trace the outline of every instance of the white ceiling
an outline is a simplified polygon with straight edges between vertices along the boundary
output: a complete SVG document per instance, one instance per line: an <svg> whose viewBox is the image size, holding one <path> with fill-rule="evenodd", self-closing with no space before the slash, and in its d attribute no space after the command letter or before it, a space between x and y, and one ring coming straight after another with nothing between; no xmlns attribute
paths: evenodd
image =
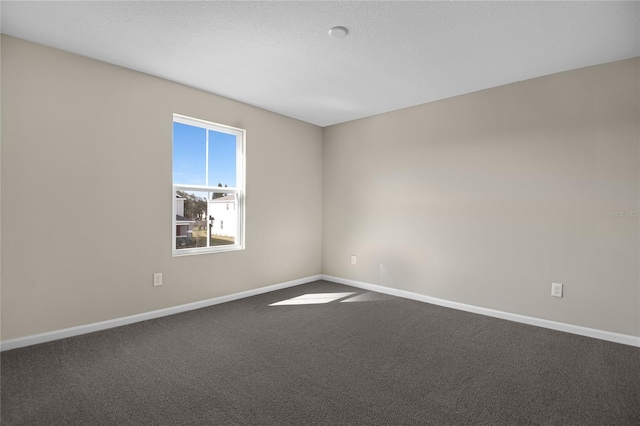
<svg viewBox="0 0 640 426"><path fill-rule="evenodd" d="M1 29L3 33L158 76L322 126L333 124L566 70L640 56L640 2L219 2L147 1L23 2L1 1ZM346 39L331 39L326 32L335 25L346 26L351 32Z"/></svg>

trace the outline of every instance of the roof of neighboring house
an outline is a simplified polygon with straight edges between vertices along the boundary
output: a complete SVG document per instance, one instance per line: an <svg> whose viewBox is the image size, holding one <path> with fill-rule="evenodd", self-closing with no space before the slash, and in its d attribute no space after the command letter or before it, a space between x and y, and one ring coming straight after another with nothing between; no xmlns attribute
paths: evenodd
<svg viewBox="0 0 640 426"><path fill-rule="evenodd" d="M176 215L176 221L187 222L195 222L195 220L190 219L186 217L180 215Z"/></svg>
<svg viewBox="0 0 640 426"><path fill-rule="evenodd" d="M216 202L235 201L235 198L236 200L235 194L230 194L228 195L210 200L210 202Z"/></svg>

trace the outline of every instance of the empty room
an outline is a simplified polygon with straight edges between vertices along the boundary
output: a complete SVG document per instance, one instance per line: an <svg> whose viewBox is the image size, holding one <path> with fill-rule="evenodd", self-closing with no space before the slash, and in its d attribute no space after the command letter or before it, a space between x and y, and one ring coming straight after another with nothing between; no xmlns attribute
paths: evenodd
<svg viewBox="0 0 640 426"><path fill-rule="evenodd" d="M0 422L7 425L640 425L640 2L218 1L1 1Z"/></svg>

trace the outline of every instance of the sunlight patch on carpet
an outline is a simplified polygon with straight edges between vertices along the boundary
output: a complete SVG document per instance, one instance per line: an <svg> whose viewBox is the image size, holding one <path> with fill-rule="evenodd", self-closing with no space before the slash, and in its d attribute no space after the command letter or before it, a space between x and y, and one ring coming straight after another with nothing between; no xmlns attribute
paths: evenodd
<svg viewBox="0 0 640 426"><path fill-rule="evenodd" d="M296 305L318 304L322 304L329 303L336 300L353 295L356 292L343 292L339 293L312 293L299 296L268 305L271 306Z"/></svg>

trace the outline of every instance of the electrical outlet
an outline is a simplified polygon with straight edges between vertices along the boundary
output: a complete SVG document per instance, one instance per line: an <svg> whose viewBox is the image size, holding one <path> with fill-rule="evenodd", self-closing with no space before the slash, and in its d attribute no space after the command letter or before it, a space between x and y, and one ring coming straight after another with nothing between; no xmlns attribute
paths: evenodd
<svg viewBox="0 0 640 426"><path fill-rule="evenodd" d="M563 296L563 284L559 283L552 283L551 294L553 297L557 297L562 298Z"/></svg>
<svg viewBox="0 0 640 426"><path fill-rule="evenodd" d="M351 257L350 261L351 265L356 265L357 259L356 260L356 255L351 255Z"/></svg>
<svg viewBox="0 0 640 426"><path fill-rule="evenodd" d="M154 273L153 276L153 285L156 286L162 286L163 282L162 281L162 273Z"/></svg>

